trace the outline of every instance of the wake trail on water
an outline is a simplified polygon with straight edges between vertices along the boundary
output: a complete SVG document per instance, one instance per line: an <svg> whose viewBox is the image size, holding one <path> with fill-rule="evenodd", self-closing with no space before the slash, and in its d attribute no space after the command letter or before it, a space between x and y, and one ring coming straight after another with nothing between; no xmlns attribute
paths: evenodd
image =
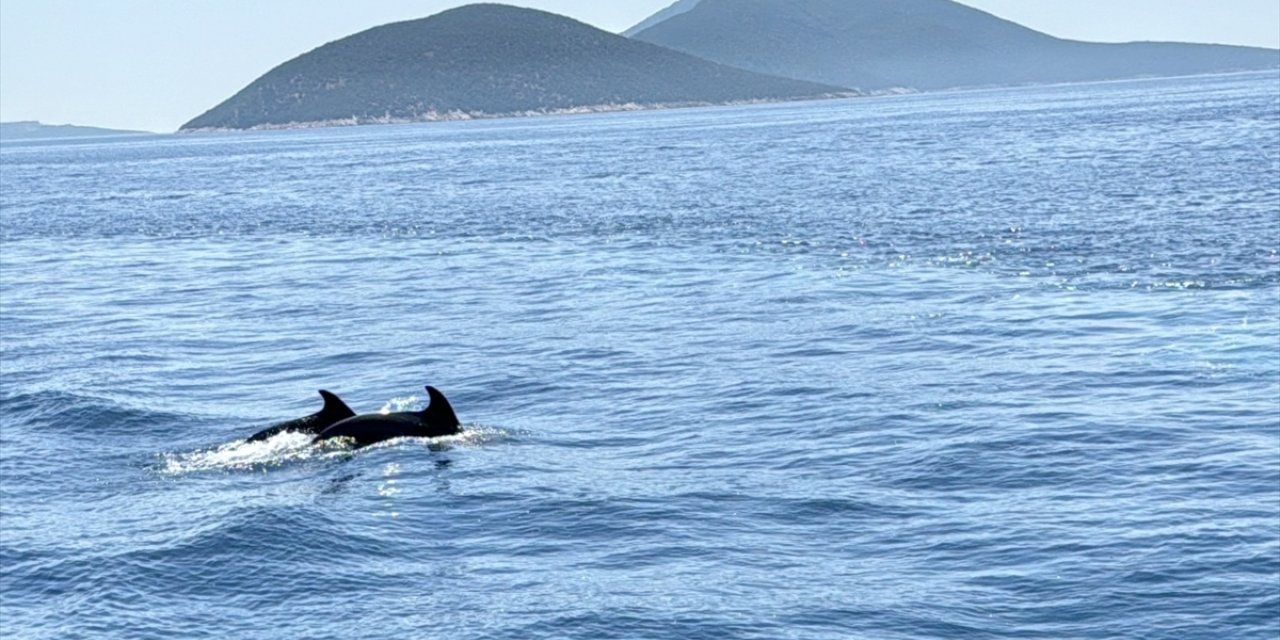
<svg viewBox="0 0 1280 640"><path fill-rule="evenodd" d="M362 452L416 445L437 451L459 447L473 447L506 440L513 436L511 431L495 427L482 425L469 425L459 434L434 438L396 438L358 449L343 439L313 444L314 434L298 432L282 432L264 440L256 441L239 440L214 447L186 452L166 452L160 454L156 473L167 476L177 476L208 472L266 472L271 469L315 461L344 460Z"/></svg>
<svg viewBox="0 0 1280 640"><path fill-rule="evenodd" d="M283 432L264 440L255 441L239 440L211 448L188 452L167 452L160 454L159 473L163 475L182 475L212 471L256 471L309 460L333 458L343 455L342 451L320 448L311 445L313 434L297 432Z"/></svg>

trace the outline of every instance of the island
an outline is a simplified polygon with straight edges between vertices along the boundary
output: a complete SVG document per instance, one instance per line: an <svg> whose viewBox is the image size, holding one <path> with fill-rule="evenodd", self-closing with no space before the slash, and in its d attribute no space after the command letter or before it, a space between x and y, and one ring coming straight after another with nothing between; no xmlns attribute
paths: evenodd
<svg viewBox="0 0 1280 640"><path fill-rule="evenodd" d="M1094 81L1149 76L1170 76L1280 68L1280 51L1254 47L1154 42L1110 44L1073 41L1056 38L951 0L681 0L625 32L631 37L731 66L769 74L867 90L901 87L922 91L963 87Z"/></svg>
<svg viewBox="0 0 1280 640"><path fill-rule="evenodd" d="M123 130L66 124L62 125L50 125L35 121L18 121L12 122L0 123L0 142L28 140L85 138L151 135L150 132L127 130Z"/></svg>
<svg viewBox="0 0 1280 640"><path fill-rule="evenodd" d="M394 123L822 98L853 95L841 86L772 76L725 66L645 42L629 39L553 13L496 4L475 4L452 9L427 18L379 26L327 44L277 66L222 103L180 127L182 132Z"/></svg>

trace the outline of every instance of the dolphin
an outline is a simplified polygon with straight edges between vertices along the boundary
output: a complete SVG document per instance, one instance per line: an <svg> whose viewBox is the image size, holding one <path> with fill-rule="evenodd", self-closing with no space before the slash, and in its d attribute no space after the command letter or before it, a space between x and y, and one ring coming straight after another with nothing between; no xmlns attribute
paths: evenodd
<svg viewBox="0 0 1280 640"><path fill-rule="evenodd" d="M428 385L426 389L430 403L423 411L380 414L366 414L348 418L336 423L320 432L312 443L317 443L335 438L344 437L353 439L358 448L393 438L406 437L436 437L460 433L460 423L450 403L440 391Z"/></svg>
<svg viewBox="0 0 1280 640"><path fill-rule="evenodd" d="M319 393L324 400L324 404L320 411L310 415L278 424L257 433L247 439L248 443L264 440L286 431L319 434L327 428L345 419L356 416L355 412L350 409L343 401L334 394L326 390L320 390Z"/></svg>

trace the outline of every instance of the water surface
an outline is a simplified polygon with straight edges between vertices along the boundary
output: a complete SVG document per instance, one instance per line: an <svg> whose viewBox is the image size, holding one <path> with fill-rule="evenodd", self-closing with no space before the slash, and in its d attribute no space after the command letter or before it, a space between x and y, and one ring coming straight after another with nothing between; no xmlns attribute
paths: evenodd
<svg viewBox="0 0 1280 640"><path fill-rule="evenodd" d="M1273 640L1280 631L1280 81L1267 73L776 105L534 119L4 146L0 153L0 401L0 629L11 638L1228 638ZM421 407L424 383L447 392L469 432L436 442L401 441L356 452L314 448L295 434L248 446L238 441L268 424L317 410L316 388L335 390L360 412Z"/></svg>

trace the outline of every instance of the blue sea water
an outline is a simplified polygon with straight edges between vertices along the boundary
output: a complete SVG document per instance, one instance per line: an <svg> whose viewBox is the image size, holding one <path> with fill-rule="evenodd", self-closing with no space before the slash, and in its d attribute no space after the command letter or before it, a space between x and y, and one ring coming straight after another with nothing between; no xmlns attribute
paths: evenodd
<svg viewBox="0 0 1280 640"><path fill-rule="evenodd" d="M0 634L7 638L866 638L1223 638L1273 640L1280 635L1280 77L1267 73L578 117L7 145L0 152ZM424 383L445 390L468 430L457 438L397 441L357 451L313 447L299 434L243 444L256 429L318 409L317 388L333 389L360 412L422 406Z"/></svg>

